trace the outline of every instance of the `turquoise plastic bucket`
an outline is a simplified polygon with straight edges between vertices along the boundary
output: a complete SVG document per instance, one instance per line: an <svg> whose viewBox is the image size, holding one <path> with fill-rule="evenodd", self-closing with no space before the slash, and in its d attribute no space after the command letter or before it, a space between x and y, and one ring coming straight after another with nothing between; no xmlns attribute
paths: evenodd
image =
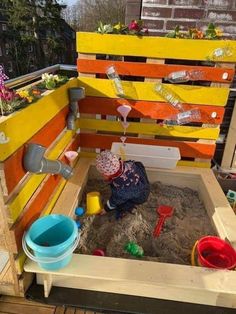
<svg viewBox="0 0 236 314"><path fill-rule="evenodd" d="M61 215L51 215L40 218L33 223L27 232L24 236L22 240L22 245L25 252L28 257L39 264L40 267L47 270L57 270L62 268L66 266L70 261L72 257L72 254L79 242L79 235L77 226L74 220L73 220L67 216ZM28 248L28 246L33 251L33 255Z"/></svg>

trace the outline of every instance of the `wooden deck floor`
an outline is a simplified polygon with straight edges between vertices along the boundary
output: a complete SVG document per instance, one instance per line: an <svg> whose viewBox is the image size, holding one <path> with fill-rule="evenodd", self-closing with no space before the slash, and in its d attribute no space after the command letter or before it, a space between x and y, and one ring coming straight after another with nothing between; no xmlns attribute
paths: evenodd
<svg viewBox="0 0 236 314"><path fill-rule="evenodd" d="M23 298L17 297L1 296L0 299L0 314L102 314L98 312L89 311L73 307L53 306L29 301Z"/></svg>

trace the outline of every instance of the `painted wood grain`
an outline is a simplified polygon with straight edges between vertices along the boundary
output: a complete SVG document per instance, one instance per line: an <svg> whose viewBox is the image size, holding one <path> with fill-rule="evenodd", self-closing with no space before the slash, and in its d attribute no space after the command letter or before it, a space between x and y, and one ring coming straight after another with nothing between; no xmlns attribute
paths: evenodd
<svg viewBox="0 0 236 314"><path fill-rule="evenodd" d="M10 200L7 204L8 209L9 213L9 220L12 222L16 221L25 206L30 199L33 194L39 186L46 176L46 174L32 174L16 196L13 200ZM45 155L49 159L53 159L53 160L58 158L70 142L74 136L74 132L72 131L67 130L61 137L54 145L54 147Z"/></svg>
<svg viewBox="0 0 236 314"><path fill-rule="evenodd" d="M3 171L1 179L4 180L6 187L4 190L6 191L5 195L9 195L26 174L24 167L22 162L25 150L25 145L28 143L37 143L43 145L41 146L49 147L51 144L63 130L66 124L66 118L69 108L65 107L54 117L39 131L26 143L22 146L14 153L2 163L2 167Z"/></svg>
<svg viewBox="0 0 236 314"><path fill-rule="evenodd" d="M182 85L164 84L169 90L178 95L182 102L192 104L205 105L224 106L226 105L229 93L229 88L206 87L200 86ZM165 101L159 94L155 92L154 88L157 83L149 82L142 82L122 81L122 85L124 90L125 98L134 100L157 101ZM113 88L112 82L107 79L101 79L85 77L78 77L78 83L80 87L84 87L86 91L86 96L106 97L113 98L117 98L117 97Z"/></svg>
<svg viewBox="0 0 236 314"><path fill-rule="evenodd" d="M201 81L209 81L225 83L231 82L233 79L235 71L232 69L226 67L224 68L215 68L204 66L195 66L164 64L157 64L137 62L123 62L119 61L97 60L89 60L77 58L77 66L78 72L89 73L102 74L106 74L106 70L109 66L114 65L119 75L136 76L146 77L151 78L166 78L170 73L178 71L200 71L202 75ZM228 75L226 80L223 78L223 74Z"/></svg>
<svg viewBox="0 0 236 314"><path fill-rule="evenodd" d="M10 231L12 234L12 236L15 240L15 246L17 249L14 253L18 253L21 247L22 236L24 232L32 223L34 221L39 217L47 204L51 196L55 190L61 183L67 181L59 175L47 175L41 183L37 190L34 193L32 197L24 210L23 214L19 220L11 227ZM70 150L77 150L79 145L79 137L77 136L66 148L61 154L60 160L66 163L66 159L63 152ZM44 212L44 214L48 214L48 212ZM56 196L59 197L60 193Z"/></svg>
<svg viewBox="0 0 236 314"><path fill-rule="evenodd" d="M181 138L210 139L217 139L219 134L219 128L207 128L187 126L168 126L166 125L162 126L158 124L154 124L137 122L129 122L129 125L127 129L127 133L131 133L138 134L142 128L142 134L147 134L159 136L177 137ZM89 129L102 131L117 132L123 133L123 129L121 123L118 121L98 120L94 119L84 119L80 118L77 122L78 127L82 129Z"/></svg>
<svg viewBox="0 0 236 314"><path fill-rule="evenodd" d="M206 60L212 53L215 49L229 47L232 49L232 55L221 59L222 62L236 62L236 41L230 40L213 40L177 39L162 37L142 36L107 34L103 34L84 32L77 32L77 52L82 53L105 54L127 56L140 56L152 58L190 60Z"/></svg>
<svg viewBox="0 0 236 314"><path fill-rule="evenodd" d="M116 99L118 98L111 99L104 97L86 97L79 102L79 113L93 114L110 115L120 116L117 110L118 106L125 104L131 106L132 109L129 114L129 117L134 118L166 119L180 112L167 103L151 101L141 101L121 99ZM209 106L187 105L188 109L199 109L201 113L201 117L198 121L204 123L217 124L221 124L223 119L225 109L223 107L213 106ZM212 115L216 115L216 117L212 119Z"/></svg>
<svg viewBox="0 0 236 314"><path fill-rule="evenodd" d="M206 159L214 157L215 148L215 144L203 144L195 142L181 141L168 140L154 139L147 139L127 136L126 143L142 144L147 145L152 145L167 146L176 147L180 149L181 157L198 158L206 158ZM120 136L99 134L80 133L80 147L88 147L106 149L111 149L112 142L120 142Z"/></svg>
<svg viewBox="0 0 236 314"><path fill-rule="evenodd" d="M0 161L3 161L7 158L12 154L25 143L44 126L59 112L66 106L67 106L69 102L67 92L68 88L77 86L77 79L72 79L67 83L57 89L53 91L48 95L43 97L36 102L25 108L6 117L0 123L0 132L4 132L7 137L9 137L9 143L1 144L0 157Z"/></svg>

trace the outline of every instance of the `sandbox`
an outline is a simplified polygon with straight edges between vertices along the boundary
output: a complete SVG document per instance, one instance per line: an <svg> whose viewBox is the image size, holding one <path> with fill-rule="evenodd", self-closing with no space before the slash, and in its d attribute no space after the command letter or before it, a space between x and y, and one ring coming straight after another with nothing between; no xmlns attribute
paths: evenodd
<svg viewBox="0 0 236 314"><path fill-rule="evenodd" d="M207 235L215 235L215 231L212 226L203 203L199 198L198 192L187 187L178 187L171 185L167 185L157 181L150 184L151 190L148 200L143 204L136 207L132 214L128 213L121 219L117 219L115 210L105 215L94 215L78 219L82 223L80 243L76 253L88 254L92 255L95 250L99 248L105 251L105 255L111 257L136 258L124 250L124 248L127 242L131 241L136 243L142 247L144 252L143 260L190 265L191 250L196 240ZM98 174L98 179L93 178L89 179L83 193L81 205L85 208L86 204L86 193L94 191L99 191L103 199L103 204L110 196L110 189L108 183L101 179ZM153 231L159 217L155 209L161 205L166 205L174 208L173 216L167 218L159 237L153 237Z"/></svg>
<svg viewBox="0 0 236 314"><path fill-rule="evenodd" d="M236 271L217 270L194 266L184 265L177 263L173 264L165 262L148 261L143 259L137 259L105 257L81 254L73 254L72 261L69 266L58 271L50 272L40 269L38 265L28 260L24 267L26 271L37 273L37 284L44 284L45 297L49 295L52 286L58 286L74 288L117 293L163 299L229 307L236 307ZM174 170L148 169L148 175L150 182L160 182L165 185L171 185L182 188L187 188L197 191L201 200L205 207L211 224L217 235L227 240L236 248L236 227L235 216L211 170L207 169L180 167ZM65 203L68 209L67 214L72 215L75 207L81 199L83 190L86 185L88 177L97 179L97 174L94 170L93 161L88 158L81 158L78 163L74 179L66 187L52 213L65 213Z"/></svg>

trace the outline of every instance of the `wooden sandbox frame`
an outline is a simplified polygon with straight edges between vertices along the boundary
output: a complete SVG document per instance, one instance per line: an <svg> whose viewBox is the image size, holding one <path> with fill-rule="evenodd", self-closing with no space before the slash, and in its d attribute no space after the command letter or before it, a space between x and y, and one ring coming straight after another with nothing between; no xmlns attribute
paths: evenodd
<svg viewBox="0 0 236 314"><path fill-rule="evenodd" d="M163 263L106 257L101 257L77 254L73 254L72 262L64 269L57 271L47 271L42 269L34 262L27 260L24 268L26 272L36 273L38 284L43 284L45 297L48 297L52 286L56 286L98 291L138 296L195 303L227 307L236 307L236 271L215 270L199 267ZM207 169L184 167L179 167L174 170L148 169L148 175L151 182L158 180L165 184L173 184L180 187L189 187L197 190L206 208L207 212L218 235L230 242L236 249L236 221L235 216L211 170ZM93 172L93 160L86 158L81 158L76 167L75 177L69 182L58 200L58 204L54 208L53 213L65 213L64 207L68 209L67 214L73 217L74 205L81 196L88 177L89 169Z"/></svg>

